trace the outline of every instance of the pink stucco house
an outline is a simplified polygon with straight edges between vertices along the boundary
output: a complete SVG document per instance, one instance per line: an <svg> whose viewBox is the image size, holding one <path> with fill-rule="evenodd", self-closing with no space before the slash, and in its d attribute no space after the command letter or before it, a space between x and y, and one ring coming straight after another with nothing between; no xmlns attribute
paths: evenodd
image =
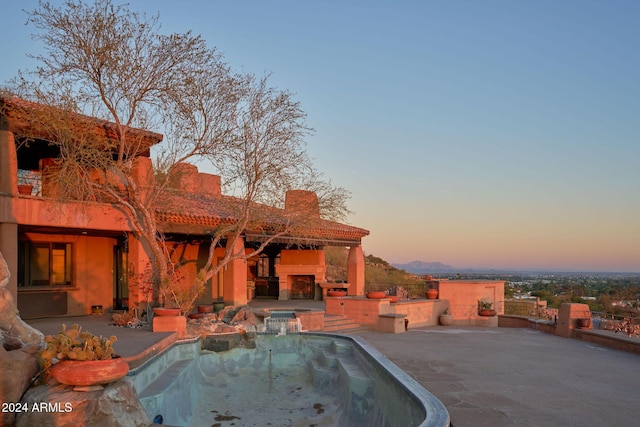
<svg viewBox="0 0 640 427"><path fill-rule="evenodd" d="M13 99L0 98L0 237L0 250L6 259L12 274L9 286L23 318L60 315L82 315L91 313L92 306L121 309L142 298L134 291L130 278L144 270L149 258L143 247L133 234L126 217L115 207L107 203L63 202L57 200L47 181L48 170L57 154L54 146L49 145L37 123L29 123L12 109ZM263 253L248 260L235 260L209 282L200 303L209 303L220 298L229 304L240 305L257 296L285 299L300 298L318 299L321 295L326 271L323 248L328 245L349 247L349 295L364 294L364 259L361 244L362 238L370 234L367 230L331 221L322 221L320 226L307 231L304 246L284 236L271 243ZM222 196L219 176L199 172L195 166L184 165L177 191L167 194L167 202L157 208L155 214L161 230L173 245L179 246L181 255L192 262L185 272L186 277L195 273L196 266L206 260L211 226L230 219L218 207ZM285 209L295 209L299 202L315 195L300 190L288 193ZM249 253L264 235L246 230L243 241L238 243ZM138 130L141 139L150 147L162 141L162 134ZM142 176L152 167L148 154L135 159L138 173ZM108 133L110 124L104 121L95 131ZM28 145L21 144L18 135L26 135L32 138ZM226 248L218 248L221 259Z"/></svg>

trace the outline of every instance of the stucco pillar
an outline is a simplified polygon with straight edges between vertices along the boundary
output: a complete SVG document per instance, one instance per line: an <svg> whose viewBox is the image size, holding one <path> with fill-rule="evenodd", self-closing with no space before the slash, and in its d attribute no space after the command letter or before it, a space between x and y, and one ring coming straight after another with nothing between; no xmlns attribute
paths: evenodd
<svg viewBox="0 0 640 427"><path fill-rule="evenodd" d="M142 242L136 238L133 234L129 234L128 243L129 254L128 259L129 264L127 268L129 276L135 278L142 277L147 270L151 268L151 262L148 254ZM141 308L145 308L146 302L145 297L136 284L136 280L129 279L129 303L131 308L135 304ZM154 295L151 299L157 299L158 295Z"/></svg>
<svg viewBox="0 0 640 427"><path fill-rule="evenodd" d="M18 262L18 226L14 223L8 223L0 223L0 249L7 264L10 274L7 290L10 292L16 305L18 300L17 292Z"/></svg>
<svg viewBox="0 0 640 427"><path fill-rule="evenodd" d="M350 285L347 291L349 296L364 295L365 273L364 254L361 246L350 247L348 258L347 272L348 282Z"/></svg>
<svg viewBox="0 0 640 427"><path fill-rule="evenodd" d="M224 267L224 299L225 303L236 306L247 304L247 264L245 259L241 258L232 260ZM231 241L229 241L226 250L230 250L233 254L240 253L244 253L244 241L239 237L231 247Z"/></svg>
<svg viewBox="0 0 640 427"><path fill-rule="evenodd" d="M14 134L8 130L6 122L4 118L0 117L0 192L16 196L18 193L17 187L18 177L17 155L15 145Z"/></svg>
<svg viewBox="0 0 640 427"><path fill-rule="evenodd" d="M591 313L588 304L576 303L562 303L558 313L558 322L556 328L556 335L558 335L566 338L570 338L574 336L577 322L577 319L586 318L591 319Z"/></svg>
<svg viewBox="0 0 640 427"><path fill-rule="evenodd" d="M13 199L8 197L2 199L0 208L3 212L0 221L0 249L7 263L10 274L9 282L7 288L13 297L17 306L18 248L18 226L11 214L12 210ZM5 118L0 117L0 193L4 193L10 196L17 196L18 192L17 187L17 177L18 173L17 158L14 136L8 129L8 125Z"/></svg>

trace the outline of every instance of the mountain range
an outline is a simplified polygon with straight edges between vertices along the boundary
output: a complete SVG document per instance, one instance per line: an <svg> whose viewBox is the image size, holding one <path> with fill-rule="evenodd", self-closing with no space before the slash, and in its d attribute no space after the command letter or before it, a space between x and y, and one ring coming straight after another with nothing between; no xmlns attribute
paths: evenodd
<svg viewBox="0 0 640 427"><path fill-rule="evenodd" d="M433 262L417 261L418 260L404 264L396 263L392 263L393 266L411 273L418 274L424 274L438 272L450 272L454 270L454 267L440 262Z"/></svg>

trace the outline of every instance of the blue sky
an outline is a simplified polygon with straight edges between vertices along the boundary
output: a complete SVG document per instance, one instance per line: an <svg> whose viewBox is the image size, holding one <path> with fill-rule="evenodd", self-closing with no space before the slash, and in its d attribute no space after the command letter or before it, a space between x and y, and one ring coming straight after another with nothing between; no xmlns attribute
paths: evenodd
<svg viewBox="0 0 640 427"><path fill-rule="evenodd" d="M194 1L131 1L132 7L159 15L166 32L194 31L218 48L235 69L260 75L270 71L274 85L295 92L316 132L307 140L319 170L352 193L350 223L372 231L363 242L364 251L392 262L439 261L458 267L521 268L603 271L640 271L640 3L633 1L470 1ZM0 83L31 65L24 55L40 48L29 37L34 28L23 25L35 1L27 0L21 3L4 5L0 41L2 52Z"/></svg>

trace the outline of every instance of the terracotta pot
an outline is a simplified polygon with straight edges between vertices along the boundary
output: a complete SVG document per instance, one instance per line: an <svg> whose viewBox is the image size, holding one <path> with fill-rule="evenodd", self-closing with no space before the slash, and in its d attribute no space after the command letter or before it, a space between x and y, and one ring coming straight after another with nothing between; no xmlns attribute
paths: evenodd
<svg viewBox="0 0 640 427"><path fill-rule="evenodd" d="M366 297L370 299L380 299L385 298L388 296L382 291L371 291L366 293Z"/></svg>
<svg viewBox="0 0 640 427"><path fill-rule="evenodd" d="M443 314L439 316L439 321L440 325L445 326L450 326L453 322L453 318L451 314Z"/></svg>
<svg viewBox="0 0 640 427"><path fill-rule="evenodd" d="M198 313L209 313L213 312L213 305L198 305L197 310L198 308Z"/></svg>
<svg viewBox="0 0 640 427"><path fill-rule="evenodd" d="M492 310L479 310L478 313L479 316L487 317L491 317L496 315L497 314L496 310L490 309Z"/></svg>
<svg viewBox="0 0 640 427"><path fill-rule="evenodd" d="M427 299L437 299L439 293L437 289L429 289L426 291L426 295Z"/></svg>
<svg viewBox="0 0 640 427"><path fill-rule="evenodd" d="M31 195L33 190L33 185L29 185L19 184L18 187L18 193L21 195Z"/></svg>
<svg viewBox="0 0 640 427"><path fill-rule="evenodd" d="M155 307L157 308L153 308L154 314L156 316L176 316L180 315L180 309L178 308L171 308Z"/></svg>
<svg viewBox="0 0 640 427"><path fill-rule="evenodd" d="M59 382L66 385L81 386L90 386L101 385L111 383L121 379L128 373L129 369L128 363L121 357L117 356L112 359L85 361L65 360L59 362L51 367L51 375Z"/></svg>
<svg viewBox="0 0 640 427"><path fill-rule="evenodd" d="M389 295L388 298L389 298L391 303L397 303L398 301L398 296L394 295Z"/></svg>
<svg viewBox="0 0 640 427"><path fill-rule="evenodd" d="M343 297L347 295L347 291L341 290L331 290L327 292L327 296L334 297Z"/></svg>
<svg viewBox="0 0 640 427"><path fill-rule="evenodd" d="M577 320L577 324L578 328L583 329L587 329L591 327L591 319L589 318L580 318L578 319Z"/></svg>

